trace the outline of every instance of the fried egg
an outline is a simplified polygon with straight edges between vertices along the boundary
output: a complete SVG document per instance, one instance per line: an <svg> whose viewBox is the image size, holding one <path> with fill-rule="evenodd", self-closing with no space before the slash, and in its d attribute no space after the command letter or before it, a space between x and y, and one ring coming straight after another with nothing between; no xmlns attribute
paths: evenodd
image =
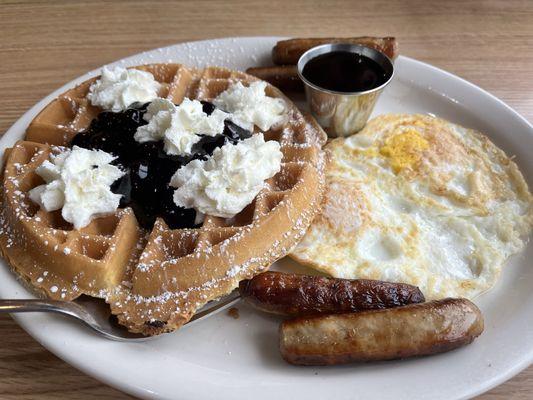
<svg viewBox="0 0 533 400"><path fill-rule="evenodd" d="M322 214L316 218L303 239L291 254L298 261L335 277L376 279L418 285L428 299L450 297L473 297L489 289L495 284L506 259L523 248L533 224L533 198L516 164L501 150L482 134L441 119L425 115L388 114L373 118L361 132L351 137L334 139L326 147L328 156L327 185Z"/></svg>

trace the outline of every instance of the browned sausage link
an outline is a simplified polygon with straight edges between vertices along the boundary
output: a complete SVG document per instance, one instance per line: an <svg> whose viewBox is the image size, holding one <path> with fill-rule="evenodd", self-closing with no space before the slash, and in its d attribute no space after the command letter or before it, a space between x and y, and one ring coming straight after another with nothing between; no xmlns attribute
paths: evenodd
<svg viewBox="0 0 533 400"><path fill-rule="evenodd" d="M329 313L338 313L395 307L413 303L419 303L425 301L424 296L418 288L408 284L384 282L375 280L352 280L274 272L266 272L256 276L250 280L241 281L239 287L241 297L249 303L261 310L272 313L293 316L298 316Z"/></svg>
<svg viewBox="0 0 533 400"><path fill-rule="evenodd" d="M270 83L283 91L303 91L303 84L298 75L296 66L292 65L285 65L283 66L255 67L246 69L246 72L251 75L255 76Z"/></svg>
<svg viewBox="0 0 533 400"><path fill-rule="evenodd" d="M427 355L448 351L470 343L482 333L484 325L481 312L473 303L465 299L446 299L427 303L410 305L392 309L367 311L359 313L342 314L293 319L283 322L280 328L280 350L283 358L290 363L300 365L329 365L353 362L376 361Z"/></svg>
<svg viewBox="0 0 533 400"><path fill-rule="evenodd" d="M343 43L358 44L373 48L382 52L390 58L394 60L398 56L397 42L394 37L386 37L382 38L374 37L354 37L350 38L296 38L277 42L272 51L272 59L275 64L280 65L285 65L296 64L299 58L303 53L311 48L322 44L331 43Z"/></svg>

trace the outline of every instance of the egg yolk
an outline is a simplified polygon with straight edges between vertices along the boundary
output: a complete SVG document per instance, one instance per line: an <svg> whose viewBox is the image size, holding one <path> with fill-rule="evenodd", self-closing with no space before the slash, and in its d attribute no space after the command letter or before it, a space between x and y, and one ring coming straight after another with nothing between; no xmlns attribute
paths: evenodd
<svg viewBox="0 0 533 400"><path fill-rule="evenodd" d="M395 173L398 173L405 168L412 168L420 160L421 152L425 150L429 147L429 142L421 136L419 132L413 129L411 129L399 134L387 138L384 145L380 149L380 154L383 156L388 158L392 168Z"/></svg>

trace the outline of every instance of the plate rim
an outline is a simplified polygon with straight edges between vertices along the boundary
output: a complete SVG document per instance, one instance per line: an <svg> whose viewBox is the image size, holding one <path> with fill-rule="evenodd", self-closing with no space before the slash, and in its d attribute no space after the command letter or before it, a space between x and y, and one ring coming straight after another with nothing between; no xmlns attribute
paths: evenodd
<svg viewBox="0 0 533 400"><path fill-rule="evenodd" d="M106 375L83 360L79 360L70 352L64 351L55 343L50 342L46 336L24 319L12 314L12 318L35 340L52 353L80 371L116 389L141 398L159 398L156 393L144 390L128 382L121 381ZM47 95L26 111L11 125L0 139L0 152L11 143L17 140L14 136L18 136L17 131L23 131L31 118L39 112L56 96L68 89L99 73L101 66L81 75L58 88ZM533 134L533 125L527 119L506 103L488 91L461 77L433 65L401 54L398 58L403 61L445 76L449 79L458 81L472 90L482 94L516 118ZM464 399L479 395L499 385L515 376L533 363L533 347L525 357L511 367L492 378L479 384L475 390L464 390L458 399ZM162 47L146 50L109 63L104 65L113 65L121 63L129 64L131 60L159 50L168 50L181 45L207 43L215 41L261 40L281 40L287 38L280 36L238 36L234 37L224 37L182 42ZM0 263L10 269L5 260L0 259ZM416 82L410 82L416 87ZM427 86L422 88L428 90Z"/></svg>

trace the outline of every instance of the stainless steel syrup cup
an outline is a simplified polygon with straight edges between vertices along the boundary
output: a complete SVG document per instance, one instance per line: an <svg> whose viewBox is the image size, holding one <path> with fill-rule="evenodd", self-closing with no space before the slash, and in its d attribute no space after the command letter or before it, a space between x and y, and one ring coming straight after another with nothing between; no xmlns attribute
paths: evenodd
<svg viewBox="0 0 533 400"><path fill-rule="evenodd" d="M384 54L374 49L359 45L349 44L325 44L313 48L304 53L298 61L297 68L300 79L304 82L307 102L311 112L330 137L339 137L352 135L362 129L366 123L373 109L380 94L393 78L394 70L392 61ZM378 63L385 71L387 78L383 84L370 90L357 92L341 92L325 89L314 84L306 79L302 73L305 65L312 59L320 55L336 51L350 52L368 57Z"/></svg>

